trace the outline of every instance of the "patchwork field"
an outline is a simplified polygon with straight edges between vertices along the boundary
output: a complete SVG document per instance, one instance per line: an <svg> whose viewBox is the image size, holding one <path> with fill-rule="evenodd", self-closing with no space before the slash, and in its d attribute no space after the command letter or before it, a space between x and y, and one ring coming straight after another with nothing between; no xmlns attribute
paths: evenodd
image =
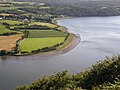
<svg viewBox="0 0 120 90"><path fill-rule="evenodd" d="M39 3L35 4L35 2L14 2L7 0L10 3L1 3L0 6L0 12L1 10L0 17L1 15L0 22L0 50L5 50L10 51L14 48L16 47L17 52L14 54L35 54L41 52L45 52L55 50L57 50L63 46L64 49L64 46L69 44L66 40L68 37L68 32L64 30L64 27L61 27L55 23L53 23L52 16L54 17L54 15L48 14L43 14L47 11L40 11L40 9L43 10L51 7L44 5L44 3ZM16 42L20 37L21 39L21 35L23 35L22 38L18 43L17 48L16 46ZM41 12L41 15L38 13ZM38 50L38 49L42 49L43 50ZM24 53L24 52L28 52L29 53ZM70 38L69 38L70 40L72 39ZM39 10L38 8L39 6ZM38 20L37 18L38 16ZM6 23L3 23L4 22Z"/></svg>
<svg viewBox="0 0 120 90"><path fill-rule="evenodd" d="M53 37L64 37L68 34L58 31L54 30L32 30L28 32L30 33L29 34L28 38L40 38Z"/></svg>
<svg viewBox="0 0 120 90"><path fill-rule="evenodd" d="M28 36L28 38L23 39L19 44L19 48L18 46L19 52L32 52L30 51L41 49L47 47L51 47L57 44L59 44L63 42L64 42L65 38L67 35L68 34L60 31L54 30L36 30L38 29L34 30L28 30L30 29L26 30L29 31ZM13 36L6 36L2 37L1 35L0 43L2 43L0 47L0 50L6 49L7 50L11 50L15 47L15 43L17 42L14 42L20 38L20 36L15 36L15 35ZM51 28L54 28L58 26L53 24L48 23L38 22L32 22L29 24L36 25L34 24L38 25L47 26ZM0 20L1 24L2 22L6 22L10 25L14 25L13 26L16 24L21 24L24 22L9 20ZM0 34L1 34L9 32L14 32L14 31L7 29L4 25L0 24ZM5 47L4 45L5 43Z"/></svg>
<svg viewBox="0 0 120 90"><path fill-rule="evenodd" d="M20 52L24 52L25 51L30 52L34 50L40 49L46 47L50 47L55 45L64 41L65 37L50 37L52 38L48 37L50 38L27 38L20 42L19 46L19 50Z"/></svg>
<svg viewBox="0 0 120 90"><path fill-rule="evenodd" d="M0 50L9 50L7 51L13 50L13 49L16 45L16 41L20 39L22 35L23 34L19 34L17 35L4 36L0 36Z"/></svg>

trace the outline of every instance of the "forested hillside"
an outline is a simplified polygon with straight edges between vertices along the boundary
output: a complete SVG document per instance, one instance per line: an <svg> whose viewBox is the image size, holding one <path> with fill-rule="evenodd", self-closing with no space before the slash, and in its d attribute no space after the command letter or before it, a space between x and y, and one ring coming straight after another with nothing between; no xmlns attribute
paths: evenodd
<svg viewBox="0 0 120 90"><path fill-rule="evenodd" d="M44 9L44 11L38 7L34 8L20 8L20 10L24 10L34 13L32 12L37 13L42 13L47 14L58 15L73 16L79 17L82 16L115 16L120 15L120 3L119 5L120 1L118 0L97 0L99 1L91 0L86 0L88 1L84 0L30 0L28 1L44 2L46 6L47 6L51 7L49 8ZM26 1L24 0L13 0L16 1ZM29 0L25 0L27 1Z"/></svg>
<svg viewBox="0 0 120 90"><path fill-rule="evenodd" d="M120 1L120 0L13 0L16 1L29 1L42 2L46 3L48 5L69 5L76 6L89 7L102 6L109 6L107 5L114 6L119 6L120 4L119 5Z"/></svg>

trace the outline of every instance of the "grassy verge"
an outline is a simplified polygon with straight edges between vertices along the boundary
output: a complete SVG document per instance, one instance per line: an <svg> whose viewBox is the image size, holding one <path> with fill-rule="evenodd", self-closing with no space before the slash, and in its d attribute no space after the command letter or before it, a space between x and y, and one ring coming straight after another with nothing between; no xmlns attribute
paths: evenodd
<svg viewBox="0 0 120 90"><path fill-rule="evenodd" d="M72 34L70 34L65 42L61 45L57 47L57 50L59 50L63 49L69 45L72 41L75 36Z"/></svg>

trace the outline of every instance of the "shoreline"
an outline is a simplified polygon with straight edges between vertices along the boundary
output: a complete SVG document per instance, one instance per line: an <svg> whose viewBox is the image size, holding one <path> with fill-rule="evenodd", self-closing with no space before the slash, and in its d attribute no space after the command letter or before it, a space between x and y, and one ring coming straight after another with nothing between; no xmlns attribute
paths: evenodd
<svg viewBox="0 0 120 90"><path fill-rule="evenodd" d="M66 46L65 47L58 50L51 51L47 52L44 52L36 54L24 54L14 55L10 55L13 56L17 56L15 57L24 56L35 56L48 57L61 55L66 53L70 51L76 47L80 42L81 41L80 36L78 36L74 34L71 34L75 36L73 37L71 42ZM9 55L8 54L8 56L9 56Z"/></svg>
<svg viewBox="0 0 120 90"><path fill-rule="evenodd" d="M62 26L58 24L57 20L66 19L67 18L71 18L69 17L64 17L66 18L61 18L53 19L53 24L55 24L59 27L62 27L61 31L62 29L62 32L71 33L69 34L74 36L72 36L72 40L70 41L69 42L67 45L62 48L61 48L57 50L50 51L46 52L41 52L37 54L28 53L24 53L24 54L19 53L12 55L4 55L7 56L17 56L15 57L24 56L34 56L38 55L42 57L56 56L66 53L70 51L78 45L81 39L80 40L80 36L74 34L69 32L67 27ZM0 57L5 57L3 56L2 56Z"/></svg>
<svg viewBox="0 0 120 90"><path fill-rule="evenodd" d="M35 54L37 55L45 57L54 56L56 56L64 54L70 51L76 47L80 42L81 38L80 40L80 37L74 34L71 34L75 36L73 37L71 42L66 46L65 47L60 49L61 50L56 50L48 52L41 53Z"/></svg>
<svg viewBox="0 0 120 90"><path fill-rule="evenodd" d="M45 52L40 53L36 54L27 54L13 55L14 56L37 56L35 55L39 56L38 55L42 57L45 57L56 56L64 54L72 50L73 49L79 44L81 40L80 36L74 35L76 34L71 33L67 30L69 30L67 27L59 25L57 21L58 20L70 18L73 18L71 17L66 17L62 18L59 18L53 19L53 23L57 25L58 26L64 28L62 30L65 32L69 33L73 35L73 37L71 41L68 45L64 47L59 50L57 50Z"/></svg>
<svg viewBox="0 0 120 90"><path fill-rule="evenodd" d="M66 19L70 18L74 18L72 17L65 17L63 18L57 18L53 20L54 24L58 25L59 27L63 27L63 31L67 32L73 35L73 37L71 41L68 45L64 47L59 50L52 51L48 52L40 53L42 54L38 54L36 55L45 56L56 56L64 54L70 51L76 47L80 42L81 40L80 36L77 35L69 32L68 30L69 30L67 27L59 25L57 21L58 20Z"/></svg>

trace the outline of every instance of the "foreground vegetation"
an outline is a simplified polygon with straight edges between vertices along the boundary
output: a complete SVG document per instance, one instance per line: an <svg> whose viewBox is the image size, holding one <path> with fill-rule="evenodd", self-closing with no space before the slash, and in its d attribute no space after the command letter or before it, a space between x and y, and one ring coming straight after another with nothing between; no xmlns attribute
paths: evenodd
<svg viewBox="0 0 120 90"><path fill-rule="evenodd" d="M113 56L115 57L109 58L108 57L103 61L99 62L95 65L92 66L89 70L79 73L75 75L71 75L66 71L61 72L54 75L48 77L44 77L38 80L30 85L22 86L23 87L19 87L15 90L80 90L84 89L97 90L101 90L99 89L106 90L119 90L120 88L120 55L116 56Z"/></svg>

